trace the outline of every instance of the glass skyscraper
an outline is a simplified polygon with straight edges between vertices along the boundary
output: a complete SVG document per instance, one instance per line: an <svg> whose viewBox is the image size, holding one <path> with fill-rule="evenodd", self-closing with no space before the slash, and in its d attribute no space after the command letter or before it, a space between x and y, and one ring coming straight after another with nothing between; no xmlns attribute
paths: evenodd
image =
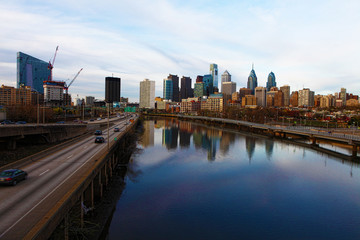
<svg viewBox="0 0 360 240"><path fill-rule="evenodd" d="M213 87L219 88L218 87L218 68L217 64L210 64L210 74L212 75L213 79Z"/></svg>
<svg viewBox="0 0 360 240"><path fill-rule="evenodd" d="M247 87L247 88L251 90L251 94L254 95L255 89L258 86L257 81L257 77L254 70L254 68L252 65L252 69L248 78Z"/></svg>
<svg viewBox="0 0 360 240"><path fill-rule="evenodd" d="M50 80L50 74L49 63L18 51L17 56L17 87L18 89L21 85L28 86L40 93L44 93L43 85L43 81Z"/></svg>
<svg viewBox="0 0 360 240"><path fill-rule="evenodd" d="M271 87L276 87L276 83L275 79L276 80L275 76L273 72L271 72L268 76L268 78L266 86L267 91L270 91Z"/></svg>
<svg viewBox="0 0 360 240"><path fill-rule="evenodd" d="M163 98L167 100L173 100L173 81L170 79L164 79L163 86Z"/></svg>

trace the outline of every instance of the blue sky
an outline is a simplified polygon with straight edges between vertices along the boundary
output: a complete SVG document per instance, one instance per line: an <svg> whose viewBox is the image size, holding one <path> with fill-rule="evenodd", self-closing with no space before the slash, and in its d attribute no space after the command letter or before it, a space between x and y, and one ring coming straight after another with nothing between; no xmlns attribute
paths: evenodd
<svg viewBox="0 0 360 240"><path fill-rule="evenodd" d="M122 79L121 95L128 98L133 102L139 99L139 82L146 78L156 81L156 96L162 96L162 81L170 73L180 76L190 76L194 81L197 75L209 74L209 63L218 63L220 76L227 69L238 88L246 86L247 78L254 63L259 85L265 87L268 74L274 71L278 87L288 83L293 91L307 87L319 94L327 94L337 92L343 87L355 94L359 94L360 76L360 1L351 0L285 1L198 1L142 0L94 1L90 0L64 1L0 1L0 84L16 86L16 52L21 51L46 61L52 58L57 45L60 45L53 72L55 80L65 80L73 78L80 68L84 69L69 90L73 97L95 96L100 99L104 98L104 77L113 75Z"/></svg>

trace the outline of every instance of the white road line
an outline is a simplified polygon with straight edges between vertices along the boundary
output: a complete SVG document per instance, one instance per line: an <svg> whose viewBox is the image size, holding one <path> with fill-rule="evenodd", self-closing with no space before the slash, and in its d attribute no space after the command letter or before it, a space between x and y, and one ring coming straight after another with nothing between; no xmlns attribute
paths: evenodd
<svg viewBox="0 0 360 240"><path fill-rule="evenodd" d="M32 208L26 213L17 221L12 225L5 231L0 235L0 239L1 238L10 230L24 218L32 211L38 206L48 197L60 187L65 182L70 178L80 169L89 161L98 153L96 152L85 162L79 167L70 175L65 179L58 185L39 202Z"/></svg>
<svg viewBox="0 0 360 240"><path fill-rule="evenodd" d="M43 175L44 174L50 170L51 169L47 169L47 170L40 174L39 176Z"/></svg>
<svg viewBox="0 0 360 240"><path fill-rule="evenodd" d="M67 157L68 160L70 158L74 155L69 155L71 156Z"/></svg>

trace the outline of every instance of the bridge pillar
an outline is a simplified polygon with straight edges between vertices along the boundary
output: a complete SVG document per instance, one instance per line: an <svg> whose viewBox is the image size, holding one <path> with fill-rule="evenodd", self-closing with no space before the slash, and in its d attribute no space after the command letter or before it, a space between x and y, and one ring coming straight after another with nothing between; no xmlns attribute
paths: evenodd
<svg viewBox="0 0 360 240"><path fill-rule="evenodd" d="M101 179L102 185L107 186L108 184L108 180L107 167L107 163L104 163L106 164L102 167L101 172Z"/></svg>
<svg viewBox="0 0 360 240"><path fill-rule="evenodd" d="M352 156L355 157L357 156L357 147L358 149L357 145L353 144L355 145L352 145Z"/></svg>
<svg viewBox="0 0 360 240"><path fill-rule="evenodd" d="M316 142L316 138L314 137L310 137L311 143L311 145L317 146L318 144Z"/></svg>
<svg viewBox="0 0 360 240"><path fill-rule="evenodd" d="M99 171L99 172L93 181L94 197L97 200L102 198L103 192L103 188L101 178L101 171Z"/></svg>
<svg viewBox="0 0 360 240"><path fill-rule="evenodd" d="M112 171L113 159L113 155L111 155L110 160L109 158L108 165L109 176L111 179L112 175Z"/></svg>
<svg viewBox="0 0 360 240"><path fill-rule="evenodd" d="M16 138L12 138L14 137L10 138L7 142L7 149L10 150L15 150L16 148Z"/></svg>
<svg viewBox="0 0 360 240"><path fill-rule="evenodd" d="M83 194L84 196L83 202L84 206L85 207L89 210L92 210L94 207L94 188L93 180L90 185L86 188Z"/></svg>

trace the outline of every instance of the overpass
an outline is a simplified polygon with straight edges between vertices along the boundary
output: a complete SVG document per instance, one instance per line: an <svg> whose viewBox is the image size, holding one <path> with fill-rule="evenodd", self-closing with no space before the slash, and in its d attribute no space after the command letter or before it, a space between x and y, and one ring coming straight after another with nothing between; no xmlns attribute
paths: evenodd
<svg viewBox="0 0 360 240"><path fill-rule="evenodd" d="M80 214L80 225L84 226L84 217L87 210L94 208L96 201L102 197L104 190L108 184L115 167L121 160L123 149L127 147L126 136L136 124L138 118L135 114L130 124L128 119L117 119L109 130L103 131L106 144L100 144L94 143L94 136L86 136L65 146L56 148L46 154L42 154L36 161L21 163L17 166L13 164L11 168L18 167L28 172L28 180L19 183L14 187L0 187L0 230L0 239L48 239L53 232L60 223L65 224L63 239L68 239L69 221L69 213L72 208ZM113 127L119 127L121 132L114 132ZM2 169L9 167L5 165Z"/></svg>

